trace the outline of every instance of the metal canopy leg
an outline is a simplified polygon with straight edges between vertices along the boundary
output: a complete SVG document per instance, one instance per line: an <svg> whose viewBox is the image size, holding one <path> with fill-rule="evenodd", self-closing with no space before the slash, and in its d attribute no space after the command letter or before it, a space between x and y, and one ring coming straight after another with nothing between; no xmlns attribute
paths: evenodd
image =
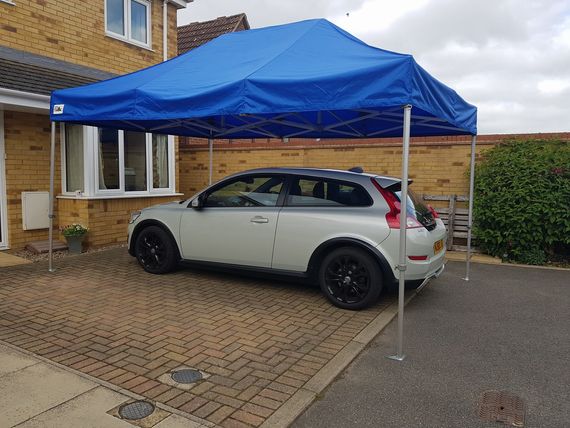
<svg viewBox="0 0 570 428"><path fill-rule="evenodd" d="M472 229L472 213L473 209L474 187L475 165L475 156L476 140L477 136L473 134L471 144L471 150L470 173L469 201L468 212L468 224L467 228L468 232L467 239L466 270L464 281L469 281L470 269L471 251Z"/></svg>
<svg viewBox="0 0 570 428"><path fill-rule="evenodd" d="M213 184L212 183L213 177L213 139L209 138L208 140L209 148L209 185Z"/></svg>
<svg viewBox="0 0 570 428"><path fill-rule="evenodd" d="M397 268L399 272L398 314L398 326L397 351L396 355L390 356L388 358L399 361L404 360L405 356L403 353L403 332L404 312L405 290L405 272L407 267L406 258L406 242L407 220L408 173L410 136L411 105L405 105L404 110L403 145L402 166L402 173L400 219L399 263Z"/></svg>
<svg viewBox="0 0 570 428"><path fill-rule="evenodd" d="M53 231L54 209L54 187L55 165L55 139L56 123L51 121L51 137L50 160L50 176L49 199L49 233L49 272L54 272L55 270L53 266Z"/></svg>

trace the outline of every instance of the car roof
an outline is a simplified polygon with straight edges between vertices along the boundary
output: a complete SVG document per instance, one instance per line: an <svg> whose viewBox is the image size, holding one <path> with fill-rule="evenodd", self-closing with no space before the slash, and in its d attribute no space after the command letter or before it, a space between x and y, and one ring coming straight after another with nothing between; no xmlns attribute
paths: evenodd
<svg viewBox="0 0 570 428"><path fill-rule="evenodd" d="M243 171L232 175L233 176L238 176L243 174L262 173L279 173L301 175L314 175L326 178L357 181L365 177L370 178L375 178L379 180L381 185L385 187L396 182L401 182L400 178L378 175L380 174L361 172L356 172L347 170L314 168L304 167L272 167L270 168L260 168Z"/></svg>

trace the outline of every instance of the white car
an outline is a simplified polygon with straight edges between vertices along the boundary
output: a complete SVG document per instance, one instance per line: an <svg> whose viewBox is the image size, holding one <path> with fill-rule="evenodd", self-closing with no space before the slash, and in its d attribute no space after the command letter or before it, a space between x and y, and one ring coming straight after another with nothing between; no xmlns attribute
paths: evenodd
<svg viewBox="0 0 570 428"><path fill-rule="evenodd" d="M399 248L400 179L364 173L359 168L348 171L301 168L266 168L247 171L230 176L204 190L188 200L158 205L133 213L129 225L129 251L147 272L161 274L172 270L182 261L218 268L229 268L305 278L319 283L324 294L337 306L348 309L361 309L375 302L384 286L396 283L399 273L397 269ZM434 210L424 204L409 191L407 220L407 261L406 280L422 282L440 274L444 266L446 229Z"/></svg>

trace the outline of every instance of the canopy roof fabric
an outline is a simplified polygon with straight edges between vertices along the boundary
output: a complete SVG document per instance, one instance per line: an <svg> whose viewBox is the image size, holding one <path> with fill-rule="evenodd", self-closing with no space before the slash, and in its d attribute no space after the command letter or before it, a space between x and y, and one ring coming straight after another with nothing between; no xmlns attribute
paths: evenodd
<svg viewBox="0 0 570 428"><path fill-rule="evenodd" d="M168 61L134 73L81 87L54 91L51 98L51 117L53 121L79 123L87 125L207 138L306 137L313 138L361 138L402 136L402 105L412 105L411 136L476 134L476 108L463 100L457 93L428 74L410 55L395 53L370 46L326 20L317 19L223 35L202 46Z"/></svg>

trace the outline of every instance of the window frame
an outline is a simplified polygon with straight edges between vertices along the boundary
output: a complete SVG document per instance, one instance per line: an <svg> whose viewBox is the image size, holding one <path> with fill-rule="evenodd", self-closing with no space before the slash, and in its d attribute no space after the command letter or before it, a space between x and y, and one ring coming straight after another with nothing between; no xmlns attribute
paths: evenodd
<svg viewBox="0 0 570 428"><path fill-rule="evenodd" d="M149 0L123 0L124 20L124 35L111 31L108 27L107 21L108 11L107 4L109 0L104 0L104 12L105 34L110 37L147 49L152 50L152 2ZM146 8L147 42L145 43L135 39L132 36L131 7L131 1L144 5Z"/></svg>
<svg viewBox="0 0 570 428"><path fill-rule="evenodd" d="M238 176L230 177L210 187L197 196L198 197L203 199L204 205L202 209L206 210L211 209L266 209L282 208L289 186L289 177L287 174L277 173L249 173L247 174L243 174ZM266 178L280 177L284 180L276 202L275 206L259 206L243 207L235 206L237 207L225 206L207 206L206 202L209 196L214 192L226 186L238 181L242 180L247 177L255 178L260 177L268 177ZM188 208L192 208L191 204L188 204Z"/></svg>
<svg viewBox="0 0 570 428"><path fill-rule="evenodd" d="M296 174L291 176L287 188L287 192L283 201L283 207L292 208L311 208L334 209L344 209L348 208L350 209L371 207L374 203L374 201L368 190L362 185L358 183L339 179L306 175L298 175ZM337 183L340 185L345 185L359 188L367 194L369 203L366 205L329 205L325 204L301 205L293 205L288 203L291 187L294 182L298 180L304 180L302 179L314 181L324 181Z"/></svg>
<svg viewBox="0 0 570 428"><path fill-rule="evenodd" d="M73 198L127 198L134 197L167 196L176 194L175 147L173 135L167 135L168 173L169 186L165 188L155 188L153 178L154 171L152 167L152 133L145 133L146 171L147 189L143 191L125 191L125 174L124 131L118 129L119 175L119 189L99 189L99 127L83 126L83 140L84 148L83 152L84 172L84 190L80 193L67 191L67 157L65 147L65 124L62 124L60 135L61 163L61 196Z"/></svg>

